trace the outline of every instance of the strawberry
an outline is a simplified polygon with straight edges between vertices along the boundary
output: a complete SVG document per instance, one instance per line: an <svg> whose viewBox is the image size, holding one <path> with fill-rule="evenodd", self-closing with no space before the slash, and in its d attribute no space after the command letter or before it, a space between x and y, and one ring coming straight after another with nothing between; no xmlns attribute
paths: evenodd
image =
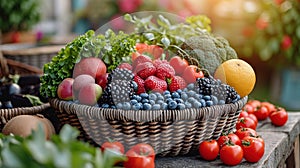
<svg viewBox="0 0 300 168"><path fill-rule="evenodd" d="M137 75L135 75L133 80L137 83L138 87L137 92L136 90L136 94L139 94L147 92L146 91L144 85L145 81L140 77Z"/></svg>
<svg viewBox="0 0 300 168"><path fill-rule="evenodd" d="M135 68L140 64L146 62L152 62L151 58L145 55L139 55L141 56L137 56L133 62L132 65L134 72L135 70Z"/></svg>
<svg viewBox="0 0 300 168"><path fill-rule="evenodd" d="M170 59L169 63L174 69L177 75L181 75L185 69L189 64L188 64L187 60L183 59L182 58L178 56L175 56Z"/></svg>
<svg viewBox="0 0 300 168"><path fill-rule="evenodd" d="M145 81L145 89L149 90L150 91L155 91L161 93L165 91L166 89L167 91L167 82L155 76L149 76Z"/></svg>
<svg viewBox="0 0 300 168"><path fill-rule="evenodd" d="M173 67L168 63L164 63L160 64L157 68L156 72L156 76L161 79L166 80L166 78L170 78L174 76L175 75L175 71Z"/></svg>
<svg viewBox="0 0 300 168"><path fill-rule="evenodd" d="M172 77L169 81L170 81L168 87L169 87L169 91L172 92L174 92L178 90L179 89L184 89L186 87L186 83L184 79L182 77L178 76L176 76Z"/></svg>
<svg viewBox="0 0 300 168"><path fill-rule="evenodd" d="M154 65L150 62L146 62L142 63L138 65L137 66L135 70L135 71L137 74L138 75L143 79L145 79L150 76L155 74L156 73L156 69Z"/></svg>
<svg viewBox="0 0 300 168"><path fill-rule="evenodd" d="M122 63L118 65L118 68L123 69L132 70L132 66L128 63Z"/></svg>
<svg viewBox="0 0 300 168"><path fill-rule="evenodd" d="M168 61L166 60L155 59L154 61L153 59L153 63L156 68L158 68L158 66L164 63L168 63Z"/></svg>

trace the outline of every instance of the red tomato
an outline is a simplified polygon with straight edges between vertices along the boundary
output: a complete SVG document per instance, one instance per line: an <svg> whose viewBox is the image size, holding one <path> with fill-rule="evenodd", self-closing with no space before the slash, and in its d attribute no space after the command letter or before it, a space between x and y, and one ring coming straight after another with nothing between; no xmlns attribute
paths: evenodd
<svg viewBox="0 0 300 168"><path fill-rule="evenodd" d="M267 119L268 115L269 117L269 112L267 107L265 106L261 106L257 109L258 110L254 112L254 114L257 118L259 120L263 120Z"/></svg>
<svg viewBox="0 0 300 168"><path fill-rule="evenodd" d="M202 71L200 70L199 69L197 66L193 65L188 65L190 66L187 66L183 72L182 76L185 80L187 84L192 83L194 83L195 82L197 78L201 78L205 76L204 75Z"/></svg>
<svg viewBox="0 0 300 168"><path fill-rule="evenodd" d="M254 111L255 111L255 109L261 106L261 102L258 100L250 100L246 103L252 106Z"/></svg>
<svg viewBox="0 0 300 168"><path fill-rule="evenodd" d="M242 146L229 144L222 147L220 151L220 158L223 163L227 165L233 166L237 165L242 161L243 157L243 151L241 147Z"/></svg>
<svg viewBox="0 0 300 168"><path fill-rule="evenodd" d="M257 132L254 130L250 128L241 128L237 130L235 134L240 138L241 141L244 137L249 136L257 136Z"/></svg>
<svg viewBox="0 0 300 168"><path fill-rule="evenodd" d="M198 150L200 155L203 159L211 161L211 160L215 160L219 153L219 146L216 140L211 140L209 141L204 141L200 143L199 148Z"/></svg>
<svg viewBox="0 0 300 168"><path fill-rule="evenodd" d="M258 125L258 121L257 117L253 114L249 114L248 117L250 118L255 122L256 126Z"/></svg>
<svg viewBox="0 0 300 168"><path fill-rule="evenodd" d="M155 166L155 154L154 150L150 145L141 143L134 146L129 150L126 152L127 160L123 164L125 168L134 168L138 167L147 168L154 168Z"/></svg>
<svg viewBox="0 0 300 168"><path fill-rule="evenodd" d="M249 114L249 113L243 110L240 112L239 118L248 116Z"/></svg>
<svg viewBox="0 0 300 168"><path fill-rule="evenodd" d="M282 108L278 108L275 112L271 113L269 117L273 125L278 126L282 126L286 124L284 123L286 123L288 119L288 115L286 111L284 111L286 110Z"/></svg>
<svg viewBox="0 0 300 168"><path fill-rule="evenodd" d="M125 152L123 144L120 142L114 141L116 142L104 142L101 146L102 151L110 149L109 150L117 151L121 153L121 154L125 154L123 153Z"/></svg>
<svg viewBox="0 0 300 168"><path fill-rule="evenodd" d="M241 141L237 135L233 133L229 133L228 135L224 135L220 136L218 140L217 141L220 148L221 148L225 145L227 144L225 143L232 143L237 145L241 145Z"/></svg>
<svg viewBox="0 0 300 168"><path fill-rule="evenodd" d="M254 121L249 117L243 117L239 118L237 123L236 124L236 128L237 130L241 128L253 128L251 129L256 130L256 126L257 126L255 122L256 121Z"/></svg>
<svg viewBox="0 0 300 168"><path fill-rule="evenodd" d="M276 111L276 109L275 105L269 102L261 102L261 106L263 106L267 107L267 108L269 112L269 114L275 111Z"/></svg>
<svg viewBox="0 0 300 168"><path fill-rule="evenodd" d="M249 137L245 137L242 141L242 147L244 154L244 158L249 162L257 162L261 159L264 154L264 143L263 143L259 140L257 138L248 136Z"/></svg>
<svg viewBox="0 0 300 168"><path fill-rule="evenodd" d="M187 60L183 59L182 58L178 56L175 56L170 59L169 63L174 69L177 75L181 75L185 69L189 64L188 64Z"/></svg>
<svg viewBox="0 0 300 168"><path fill-rule="evenodd" d="M244 108L243 106L243 111L245 111L250 114L253 114L255 109L254 108L252 105L247 103L248 104L245 104ZM256 107L255 106L255 108L256 108Z"/></svg>

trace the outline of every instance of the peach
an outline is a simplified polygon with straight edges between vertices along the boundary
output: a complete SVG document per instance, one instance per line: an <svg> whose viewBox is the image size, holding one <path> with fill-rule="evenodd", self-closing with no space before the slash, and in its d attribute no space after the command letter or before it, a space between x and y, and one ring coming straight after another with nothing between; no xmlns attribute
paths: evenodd
<svg viewBox="0 0 300 168"><path fill-rule="evenodd" d="M86 85L91 83L95 83L95 79L91 76L86 74L84 74L77 76L74 80L73 86L73 90L74 98L78 99L77 98L77 96L81 88Z"/></svg>
<svg viewBox="0 0 300 168"><path fill-rule="evenodd" d="M100 85L93 83L89 83L81 88L78 95L78 99L80 104L83 104L93 106L95 105L102 94L102 89Z"/></svg>
<svg viewBox="0 0 300 168"><path fill-rule="evenodd" d="M58 98L62 99L63 100L73 100L73 92L72 87L73 89L74 79L72 78L65 78L58 86L57 92Z"/></svg>
<svg viewBox="0 0 300 168"><path fill-rule="evenodd" d="M97 78L100 76L105 74L106 72L106 66L103 61L99 58L93 57L89 57L87 58L82 58L74 67L73 74L73 78L75 78L80 75L85 74L87 74L91 76L96 79Z"/></svg>

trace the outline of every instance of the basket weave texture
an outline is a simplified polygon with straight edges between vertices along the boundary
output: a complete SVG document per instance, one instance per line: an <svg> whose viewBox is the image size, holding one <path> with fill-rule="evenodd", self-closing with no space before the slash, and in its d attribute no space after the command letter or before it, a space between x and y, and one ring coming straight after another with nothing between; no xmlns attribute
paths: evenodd
<svg viewBox="0 0 300 168"><path fill-rule="evenodd" d="M8 59L23 63L40 69L43 69L44 64L48 63L52 60L53 56L57 55L60 50L65 46L61 45L57 45L39 46L29 45L29 44L21 46L18 45L14 46L11 44L9 45L3 45L1 48L3 55Z"/></svg>
<svg viewBox="0 0 300 168"><path fill-rule="evenodd" d="M185 155L197 151L198 146L203 140L216 139L220 136L222 132L227 132L233 130L237 121L240 111L247 101L247 96L235 103L223 105L218 105L196 109L174 110L139 111L131 110L107 109L82 105L57 99L49 99L50 105L56 110L56 115L60 121L61 125L69 124L79 129L80 133L79 139L86 141L98 147L103 143L108 140L107 138L122 142L126 150L138 143L147 143L151 145L159 156L170 156Z"/></svg>

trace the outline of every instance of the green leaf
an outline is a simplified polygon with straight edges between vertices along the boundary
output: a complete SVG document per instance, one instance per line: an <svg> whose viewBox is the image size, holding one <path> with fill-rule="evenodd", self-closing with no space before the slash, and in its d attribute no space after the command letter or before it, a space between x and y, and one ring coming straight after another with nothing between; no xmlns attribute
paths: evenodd
<svg viewBox="0 0 300 168"><path fill-rule="evenodd" d="M76 139L76 138L79 134L79 131L74 128L71 126L67 124L65 125L64 125L59 134L60 137L63 143L67 143Z"/></svg>

